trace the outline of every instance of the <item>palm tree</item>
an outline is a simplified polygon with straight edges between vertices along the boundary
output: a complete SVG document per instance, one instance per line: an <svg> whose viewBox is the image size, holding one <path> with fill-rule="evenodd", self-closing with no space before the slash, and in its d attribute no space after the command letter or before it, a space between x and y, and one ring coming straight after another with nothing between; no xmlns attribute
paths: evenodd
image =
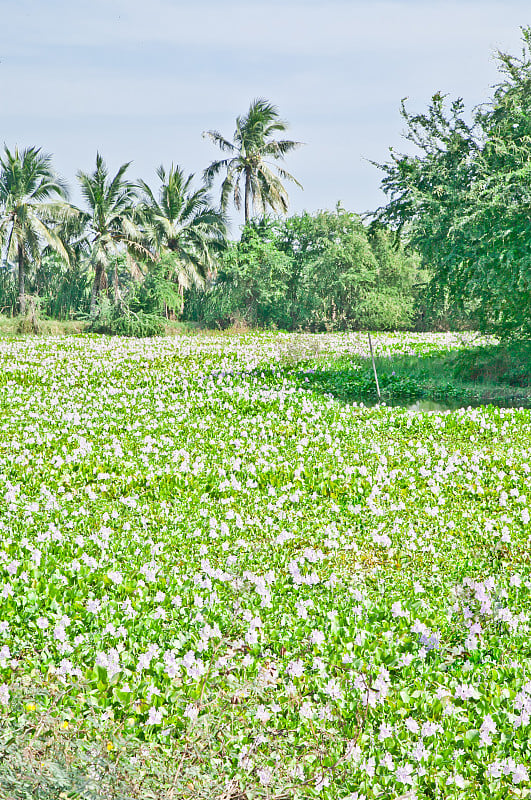
<svg viewBox="0 0 531 800"><path fill-rule="evenodd" d="M138 181L144 195L141 212L146 232L157 259L165 254L170 256L166 261L172 265L172 274L168 276L179 284L181 292L192 285L201 286L214 265L215 255L226 245L226 221L223 213L215 209L205 187L194 190L192 186L193 174L186 176L181 167L172 165L168 173L162 165L156 171L161 184L157 197L146 182Z"/></svg>
<svg viewBox="0 0 531 800"><path fill-rule="evenodd" d="M18 297L19 313L24 314L26 310L25 280L27 263L31 259L38 259L42 245L46 244L68 262L68 254L57 231L57 225L73 215L74 211L66 202L67 192L66 185L55 173L51 164L51 156L41 152L40 148L32 147L19 151L18 146L12 153L5 145L3 156L0 160L0 236L4 242L6 266L10 258L18 264Z"/></svg>
<svg viewBox="0 0 531 800"><path fill-rule="evenodd" d="M302 188L299 182L289 173L270 161L283 160L286 154L302 144L288 140L277 140L272 137L277 133L281 133L287 130L287 124L280 119L277 108L264 99L259 98L253 101L246 115L236 119L236 128L232 142L223 137L218 131L207 131L203 135L211 140L223 151L229 153L229 157L212 163L204 172L204 179L209 185L220 172L226 172L226 176L222 184L221 199L221 207L225 209L231 194L238 211L241 207L241 192L240 181L243 177L244 189L244 204L245 224L249 221L251 214L251 203L253 210L263 214L269 206L273 211L279 210L285 213L288 207L288 195L280 179L292 181Z"/></svg>
<svg viewBox="0 0 531 800"><path fill-rule="evenodd" d="M101 293L107 289L107 270L113 258L115 264L113 277L114 299L116 303L120 297L118 276L117 255L124 250L142 255L149 253L143 243L144 238L135 207L137 197L135 184L123 178L131 162L123 163L113 178L109 178L107 168L101 155L96 153L96 170L90 175L79 170L77 176L81 186L81 192L90 210L85 215L94 274L90 306L91 314L95 311L97 300Z"/></svg>

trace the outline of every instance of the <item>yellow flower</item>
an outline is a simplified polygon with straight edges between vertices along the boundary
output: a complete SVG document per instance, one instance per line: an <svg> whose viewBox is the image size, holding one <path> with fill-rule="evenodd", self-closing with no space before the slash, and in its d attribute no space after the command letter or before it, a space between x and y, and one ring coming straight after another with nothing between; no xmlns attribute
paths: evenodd
<svg viewBox="0 0 531 800"><path fill-rule="evenodd" d="M69 728L69 724L68 721L63 721L62 725L61 723L61 727L64 731L65 730Z"/></svg>
<svg viewBox="0 0 531 800"><path fill-rule="evenodd" d="M35 711L36 709L36 705L33 703L27 703L25 707L27 711Z"/></svg>
<svg viewBox="0 0 531 800"><path fill-rule="evenodd" d="M114 747L113 743L111 742L107 742L106 748L107 746L107 751L110 752Z"/></svg>

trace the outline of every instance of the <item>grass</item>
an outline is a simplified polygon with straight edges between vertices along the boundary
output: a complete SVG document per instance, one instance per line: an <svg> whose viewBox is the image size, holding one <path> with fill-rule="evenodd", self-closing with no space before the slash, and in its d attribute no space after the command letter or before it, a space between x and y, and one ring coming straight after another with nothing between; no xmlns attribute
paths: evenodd
<svg viewBox="0 0 531 800"><path fill-rule="evenodd" d="M38 323L40 336L70 336L83 333L86 327L86 322L77 320L51 320L39 318ZM7 317L0 314L0 338L18 338L22 336L32 335L32 331L25 326L25 320L17 317Z"/></svg>

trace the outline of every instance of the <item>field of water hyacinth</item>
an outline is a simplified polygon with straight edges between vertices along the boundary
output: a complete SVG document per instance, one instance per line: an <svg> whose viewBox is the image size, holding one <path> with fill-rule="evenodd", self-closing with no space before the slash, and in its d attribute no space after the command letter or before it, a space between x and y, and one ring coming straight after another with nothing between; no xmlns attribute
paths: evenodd
<svg viewBox="0 0 531 800"><path fill-rule="evenodd" d="M501 798L531 796L531 523L531 410L487 407L430 413L341 403L331 395L315 392L299 376L349 354L369 356L363 334L270 334L185 336L139 341L89 337L29 339L0 342L0 753L11 777L0 772L0 796L17 797L16 769L29 786L74 773L87 797L250 799ZM466 345L461 336L401 334L376 337L378 353L421 353Z"/></svg>

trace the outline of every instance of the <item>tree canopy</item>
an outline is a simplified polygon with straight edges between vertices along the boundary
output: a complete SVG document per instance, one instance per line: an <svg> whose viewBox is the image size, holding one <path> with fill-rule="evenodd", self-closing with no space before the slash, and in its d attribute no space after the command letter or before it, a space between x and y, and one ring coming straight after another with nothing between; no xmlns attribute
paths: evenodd
<svg viewBox="0 0 531 800"><path fill-rule="evenodd" d="M435 93L426 113L410 114L402 102L402 114L407 126L405 138L416 147L414 155L391 152L390 162L377 165L385 172L382 187L389 197L389 203L375 214L378 220L390 223L406 233L410 243L433 270L432 297L445 295L455 304L468 307L484 331L496 333L506 338L528 338L531 334L530 304L531 300L531 28L523 28L523 48L520 57L498 52L497 57L501 77L489 102L473 110L468 119L464 103L459 99L449 103L442 93Z"/></svg>
<svg viewBox="0 0 531 800"><path fill-rule="evenodd" d="M262 215L269 209L286 213L288 208L288 196L282 180L287 180L293 182L300 187L300 183L289 173L274 162L284 159L287 154L300 146L300 142L273 138L276 134L285 132L288 124L280 119L278 109L263 98L258 98L252 102L246 115L237 117L235 130L232 142L213 129L203 134L223 151L229 154L228 158L213 162L204 172L204 179L210 184L215 177L221 173L226 173L221 190L221 207L225 209L231 196L237 209L241 209L242 191L239 181L243 180L243 193L245 224L251 219L251 210Z"/></svg>
<svg viewBox="0 0 531 800"><path fill-rule="evenodd" d="M38 259L42 247L46 245L58 253L68 262L68 253L56 231L57 224L73 214L72 210L64 201L67 195L66 186L53 170L50 155L41 152L40 148L30 147L21 151L17 148L12 152L6 146L0 162L0 235L4 241L5 259L16 259L18 266L18 303L20 312L24 314L26 306L25 282L27 265L30 259Z"/></svg>

